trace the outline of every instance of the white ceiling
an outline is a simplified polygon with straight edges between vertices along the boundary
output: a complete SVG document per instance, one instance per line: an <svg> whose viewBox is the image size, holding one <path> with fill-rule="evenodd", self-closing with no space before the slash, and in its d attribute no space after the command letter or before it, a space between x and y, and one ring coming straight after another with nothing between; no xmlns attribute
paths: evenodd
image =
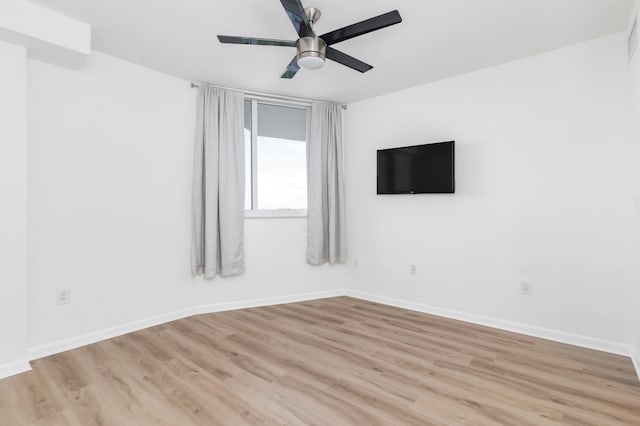
<svg viewBox="0 0 640 426"><path fill-rule="evenodd" d="M188 80L209 82L232 87L318 99L351 102L506 62L625 30L633 0L301 0L305 6L316 6L322 10L322 18L315 26L319 34L398 8L404 22L333 46L372 65L374 69L364 75L330 61L319 71L301 70L292 81L278 78L294 55L295 48L219 44L216 34L252 36L295 40L296 35L279 0L33 0L37 3L93 25L93 49Z"/></svg>

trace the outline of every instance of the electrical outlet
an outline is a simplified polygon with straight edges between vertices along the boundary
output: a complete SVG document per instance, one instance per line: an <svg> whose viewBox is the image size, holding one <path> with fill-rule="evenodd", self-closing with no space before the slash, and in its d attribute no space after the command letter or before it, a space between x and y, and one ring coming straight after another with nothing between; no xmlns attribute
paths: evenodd
<svg viewBox="0 0 640 426"><path fill-rule="evenodd" d="M70 302L70 294L71 290L69 289L59 289L57 293L57 303L58 305L69 304Z"/></svg>
<svg viewBox="0 0 640 426"><path fill-rule="evenodd" d="M532 294L532 289L533 283L530 281L525 280L521 280L520 283L520 292L521 294L530 295Z"/></svg>
<svg viewBox="0 0 640 426"><path fill-rule="evenodd" d="M416 275L417 273L417 266L415 264L411 264L410 266L410 270L409 271L410 275Z"/></svg>

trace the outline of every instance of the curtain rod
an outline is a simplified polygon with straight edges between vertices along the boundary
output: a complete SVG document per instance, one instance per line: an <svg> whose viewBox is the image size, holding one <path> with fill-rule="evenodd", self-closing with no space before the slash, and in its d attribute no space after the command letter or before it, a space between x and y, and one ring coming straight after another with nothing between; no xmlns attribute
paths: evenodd
<svg viewBox="0 0 640 426"><path fill-rule="evenodd" d="M189 87L194 88L199 87L203 85L206 86L222 89L238 91L245 93L246 95L259 97L276 100L281 100L297 102L305 103L320 102L326 102L310 99L279 95L261 92L251 91L247 91L242 89L238 89L206 83L199 83L191 82ZM347 105L343 104L340 106L345 110L347 109Z"/></svg>

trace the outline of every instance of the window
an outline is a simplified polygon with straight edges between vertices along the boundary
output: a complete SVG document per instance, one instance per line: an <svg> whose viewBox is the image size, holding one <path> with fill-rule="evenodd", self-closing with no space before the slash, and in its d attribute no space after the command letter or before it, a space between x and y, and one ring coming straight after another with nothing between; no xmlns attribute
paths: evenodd
<svg viewBox="0 0 640 426"><path fill-rule="evenodd" d="M308 107L293 105L271 103L255 99L246 99L244 116L245 126L245 207L248 216L306 216L307 202L307 161Z"/></svg>

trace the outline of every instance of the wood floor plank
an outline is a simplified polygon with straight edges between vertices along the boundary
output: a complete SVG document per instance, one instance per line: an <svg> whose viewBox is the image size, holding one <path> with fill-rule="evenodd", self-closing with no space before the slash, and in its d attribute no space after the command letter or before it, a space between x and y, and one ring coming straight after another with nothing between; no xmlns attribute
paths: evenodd
<svg viewBox="0 0 640 426"><path fill-rule="evenodd" d="M346 297L193 316L31 362L34 370L0 381L0 426L41 425L349 425L640 425L640 384L629 358Z"/></svg>

